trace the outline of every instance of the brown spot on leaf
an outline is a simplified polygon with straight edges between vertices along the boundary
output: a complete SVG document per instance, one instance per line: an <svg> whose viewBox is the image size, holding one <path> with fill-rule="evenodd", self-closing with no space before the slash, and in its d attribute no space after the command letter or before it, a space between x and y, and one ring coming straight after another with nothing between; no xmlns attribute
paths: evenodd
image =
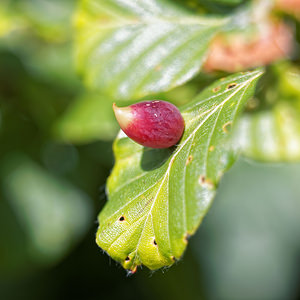
<svg viewBox="0 0 300 300"><path fill-rule="evenodd" d="M219 91L220 91L221 87L219 86L216 87L212 89L214 90L211 90L215 93Z"/></svg>
<svg viewBox="0 0 300 300"><path fill-rule="evenodd" d="M226 133L229 133L232 123L233 122L229 121L227 122L222 126L222 130Z"/></svg>
<svg viewBox="0 0 300 300"><path fill-rule="evenodd" d="M231 83L229 84L228 84L226 89L228 90L232 89L237 86L237 83Z"/></svg>
<svg viewBox="0 0 300 300"><path fill-rule="evenodd" d="M200 175L198 180L199 182L199 184L203 185L205 183L205 179L206 179L204 175Z"/></svg>
<svg viewBox="0 0 300 300"><path fill-rule="evenodd" d="M216 146L211 145L209 148L210 153L211 152L214 151L215 147Z"/></svg>
<svg viewBox="0 0 300 300"><path fill-rule="evenodd" d="M212 181L204 176L205 175L200 175L198 179L198 183L202 186L204 186L211 189L215 186L214 185Z"/></svg>
<svg viewBox="0 0 300 300"><path fill-rule="evenodd" d="M193 160L193 156L191 155L190 154L186 161L186 166Z"/></svg>

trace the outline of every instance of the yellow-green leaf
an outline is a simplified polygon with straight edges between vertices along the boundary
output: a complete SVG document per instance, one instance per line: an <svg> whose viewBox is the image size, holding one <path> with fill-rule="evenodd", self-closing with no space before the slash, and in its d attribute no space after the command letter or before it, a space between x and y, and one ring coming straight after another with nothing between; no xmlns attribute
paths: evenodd
<svg viewBox="0 0 300 300"><path fill-rule="evenodd" d="M137 144L128 138L121 131L114 144L114 151L116 159L116 163L108 181L108 202L99 216L99 228L97 234L97 244L114 259L121 263L124 268L134 272L141 263L151 269L157 269L161 267L171 265L181 257L187 245L188 238L196 231L207 211L214 197L218 183L223 173L231 166L235 159L235 155L231 148L229 134L231 126L247 100L252 96L257 80L262 74L261 70L237 74L218 81L206 89L193 101L181 109L186 125L184 134L179 144L172 149L155 149L145 148Z"/></svg>

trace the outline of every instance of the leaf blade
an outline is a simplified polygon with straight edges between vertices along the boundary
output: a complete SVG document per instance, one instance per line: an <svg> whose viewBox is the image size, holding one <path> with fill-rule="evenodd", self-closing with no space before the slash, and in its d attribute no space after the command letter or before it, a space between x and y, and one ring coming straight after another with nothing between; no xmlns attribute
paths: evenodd
<svg viewBox="0 0 300 300"><path fill-rule="evenodd" d="M200 17L169 1L163 0L149 1L146 5L145 1L124 1L109 0L104 3L96 0L84 0L77 16L77 61L78 69L84 76L86 84L91 87L99 89L116 99L137 99L149 94L168 90L187 81L200 71L210 41L220 28L226 22L225 18L216 18ZM90 9L97 6L96 13Z"/></svg>
<svg viewBox="0 0 300 300"><path fill-rule="evenodd" d="M300 160L300 122L299 118L300 114L300 72L298 68L291 64L284 62L273 65L270 74L266 74L265 87L265 92L252 99L248 111L243 115L235 129L233 137L235 143L245 157L264 162L291 162ZM266 105L271 102L273 105Z"/></svg>
<svg viewBox="0 0 300 300"><path fill-rule="evenodd" d="M134 271L138 265L143 264L152 269L173 264L175 260L180 258L186 247L188 237L193 234L196 230L211 204L220 178L233 162L232 151L227 143L228 137L228 128L223 126L233 122L249 97L253 94L256 82L263 73L259 70L241 75L234 75L222 81L218 81L203 92L191 103L181 110L186 123L186 129L181 141L173 151L169 149L160 150L146 149L130 140L121 132L113 145L116 156L116 164L108 181L108 187L109 201L99 216L100 225L97 234L97 244L127 269Z"/></svg>
<svg viewBox="0 0 300 300"><path fill-rule="evenodd" d="M277 103L271 110L258 112L251 114L245 114L240 120L235 132L234 141L240 148L243 155L251 159L266 162L279 162L300 161L300 133L299 108L287 101L282 101L281 103Z"/></svg>

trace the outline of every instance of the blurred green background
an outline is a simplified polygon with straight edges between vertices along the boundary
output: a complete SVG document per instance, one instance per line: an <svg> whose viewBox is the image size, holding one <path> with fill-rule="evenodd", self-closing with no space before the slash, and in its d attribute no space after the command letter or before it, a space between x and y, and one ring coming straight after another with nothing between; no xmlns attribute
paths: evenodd
<svg viewBox="0 0 300 300"><path fill-rule="evenodd" d="M0 275L0 299L222 299L300 299L300 164L260 164L241 159L224 178L212 207L195 237L192 238L183 259L171 268L154 272L144 269L128 278L126 272L99 249L94 241L97 227L96 216L106 201L105 182L113 164L112 141L118 130L111 108L112 101L103 95L87 91L74 71L72 44L73 36L72 17L76 2L72 0L1 0L0 7ZM180 99L190 99L200 88L192 85L174 90L159 97L172 99L178 104L182 104Z"/></svg>

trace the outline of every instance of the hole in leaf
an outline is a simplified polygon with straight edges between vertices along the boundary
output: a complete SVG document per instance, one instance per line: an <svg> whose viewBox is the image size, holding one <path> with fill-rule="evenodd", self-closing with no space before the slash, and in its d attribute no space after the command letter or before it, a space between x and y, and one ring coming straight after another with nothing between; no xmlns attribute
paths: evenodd
<svg viewBox="0 0 300 300"><path fill-rule="evenodd" d="M156 247L157 245L157 243L155 239L154 238L153 243Z"/></svg>
<svg viewBox="0 0 300 300"><path fill-rule="evenodd" d="M237 83L230 83L229 85L228 83L227 90L229 90L237 86Z"/></svg>
<svg viewBox="0 0 300 300"><path fill-rule="evenodd" d="M122 215L119 219L119 221L122 221L120 222L125 221L125 217L123 216Z"/></svg>
<svg viewBox="0 0 300 300"><path fill-rule="evenodd" d="M125 260L126 262L130 261L130 257L128 255Z"/></svg>

